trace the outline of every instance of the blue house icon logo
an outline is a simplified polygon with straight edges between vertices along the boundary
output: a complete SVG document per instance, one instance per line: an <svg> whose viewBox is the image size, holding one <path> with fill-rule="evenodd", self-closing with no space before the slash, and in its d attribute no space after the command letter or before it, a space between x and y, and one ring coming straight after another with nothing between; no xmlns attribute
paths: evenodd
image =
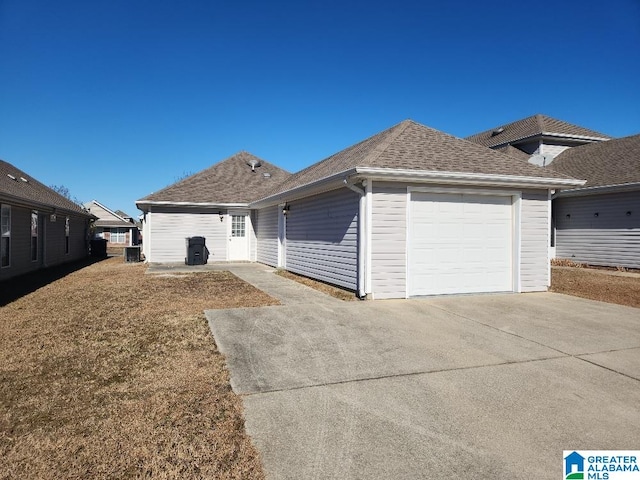
<svg viewBox="0 0 640 480"><path fill-rule="evenodd" d="M584 480L584 457L575 451L565 457L565 480Z"/></svg>

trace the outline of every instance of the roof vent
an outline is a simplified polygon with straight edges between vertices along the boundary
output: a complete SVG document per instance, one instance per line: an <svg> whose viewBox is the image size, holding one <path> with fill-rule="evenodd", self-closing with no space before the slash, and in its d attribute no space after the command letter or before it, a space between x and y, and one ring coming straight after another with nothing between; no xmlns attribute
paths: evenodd
<svg viewBox="0 0 640 480"><path fill-rule="evenodd" d="M261 162L259 160L253 159L247 162L247 164L251 166L252 171L255 172L255 168L261 166Z"/></svg>
<svg viewBox="0 0 640 480"><path fill-rule="evenodd" d="M16 179L16 177L10 174L7 174L7 176L11 179L15 181Z"/></svg>
<svg viewBox="0 0 640 480"><path fill-rule="evenodd" d="M271 174L267 172L264 172L263 175L265 178L270 178L271 176Z"/></svg>
<svg viewBox="0 0 640 480"><path fill-rule="evenodd" d="M503 132L504 131L504 127L500 127L492 131L491 136L494 136L499 134Z"/></svg>
<svg viewBox="0 0 640 480"><path fill-rule="evenodd" d="M26 178L22 177L20 177L20 180L25 183L28 183L28 180Z"/></svg>

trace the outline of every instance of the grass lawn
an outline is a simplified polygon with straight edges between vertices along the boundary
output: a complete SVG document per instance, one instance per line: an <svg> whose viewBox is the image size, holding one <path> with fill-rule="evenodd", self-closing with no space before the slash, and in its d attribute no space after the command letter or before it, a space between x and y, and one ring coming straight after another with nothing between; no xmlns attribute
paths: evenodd
<svg viewBox="0 0 640 480"><path fill-rule="evenodd" d="M355 292L348 290L306 277L282 269L278 269L276 273L283 277L297 282L344 301L353 301L358 300Z"/></svg>
<svg viewBox="0 0 640 480"><path fill-rule="evenodd" d="M610 271L589 268L553 267L552 274L551 291L595 300L640 308L640 275L634 274L627 274Z"/></svg>
<svg viewBox="0 0 640 480"><path fill-rule="evenodd" d="M164 277L144 275L144 264L124 264L122 258L113 258L82 268L0 307L0 478L60 478L71 479L104 478L169 478L264 479L258 454L245 433L241 401L230 389L228 372L206 323L203 309L270 305L278 302L227 272L212 272ZM28 276L15 282L36 281L36 277Z"/></svg>

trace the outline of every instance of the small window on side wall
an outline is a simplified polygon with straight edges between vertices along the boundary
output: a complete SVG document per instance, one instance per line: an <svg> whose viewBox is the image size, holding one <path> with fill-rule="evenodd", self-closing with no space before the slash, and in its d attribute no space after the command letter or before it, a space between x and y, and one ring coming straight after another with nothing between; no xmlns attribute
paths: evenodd
<svg viewBox="0 0 640 480"><path fill-rule="evenodd" d="M11 232L11 207L8 205L1 205L0 208L0 267L9 267L10 265Z"/></svg>
<svg viewBox="0 0 640 480"><path fill-rule="evenodd" d="M31 260L35 262L38 260L38 214L36 211L32 211L31 216Z"/></svg>
<svg viewBox="0 0 640 480"><path fill-rule="evenodd" d="M70 225L70 218L66 216L65 221L65 254L69 254L69 245Z"/></svg>

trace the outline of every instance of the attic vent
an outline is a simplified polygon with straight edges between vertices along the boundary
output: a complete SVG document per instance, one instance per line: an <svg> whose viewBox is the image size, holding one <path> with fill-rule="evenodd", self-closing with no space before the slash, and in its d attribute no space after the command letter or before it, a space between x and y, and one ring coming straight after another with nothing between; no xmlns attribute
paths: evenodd
<svg viewBox="0 0 640 480"><path fill-rule="evenodd" d="M255 172L255 168L261 166L261 162L259 160L255 160L253 159L249 161L246 163L250 166L251 166L252 171Z"/></svg>
<svg viewBox="0 0 640 480"><path fill-rule="evenodd" d="M504 130L503 126L498 128L492 131L491 136L494 136L499 134L503 132Z"/></svg>
<svg viewBox="0 0 640 480"><path fill-rule="evenodd" d="M10 174L7 174L7 176L11 179L15 181L16 179L16 177Z"/></svg>
<svg viewBox="0 0 640 480"><path fill-rule="evenodd" d="M25 183L28 183L28 180L26 178L22 177L20 177L20 180Z"/></svg>
<svg viewBox="0 0 640 480"><path fill-rule="evenodd" d="M264 175L263 176L266 178L270 178L271 176L271 174L266 172L262 174Z"/></svg>

